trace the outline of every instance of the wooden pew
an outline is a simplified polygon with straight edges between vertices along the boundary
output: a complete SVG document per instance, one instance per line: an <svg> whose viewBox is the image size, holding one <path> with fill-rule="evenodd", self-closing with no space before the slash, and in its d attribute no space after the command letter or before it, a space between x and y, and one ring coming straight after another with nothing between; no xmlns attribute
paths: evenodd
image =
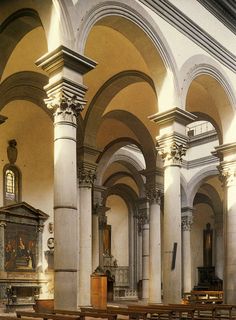
<svg viewBox="0 0 236 320"><path fill-rule="evenodd" d="M187 308L180 305L178 306L174 306L158 304L152 305L128 305L128 309L131 310L135 308L138 310L145 310L150 316L152 318L158 317L158 319L167 319L165 318L172 319L182 318L189 319L193 319L194 310L191 306Z"/></svg>
<svg viewBox="0 0 236 320"><path fill-rule="evenodd" d="M66 315L74 315L79 316L81 320L85 320L85 317L98 318L104 318L110 320L116 320L117 318L117 314L112 314L108 313L106 309L97 309L92 310L92 308L88 307L84 307L84 309L80 311L73 310L69 310L55 309L54 312L55 314Z"/></svg>
<svg viewBox="0 0 236 320"><path fill-rule="evenodd" d="M80 316L76 315L61 315L49 313L40 313L32 311L16 311L16 317L22 319L23 317L28 319L31 318L37 318L45 320L51 319L49 320L80 320Z"/></svg>
<svg viewBox="0 0 236 320"><path fill-rule="evenodd" d="M133 310L129 311L128 308L123 307L109 306L105 309L101 309L90 307L80 307L80 312L88 314L88 313L92 313L95 314L95 317L101 317L102 313L109 317L108 318L112 320L116 320L118 314L119 315L124 315L129 317L129 319L135 319L137 320L142 319L146 320L147 316L147 312L142 310L136 310L138 311ZM56 313L71 314L78 314L79 312L79 311L69 311L69 313L68 312L67 310L57 310L53 311Z"/></svg>

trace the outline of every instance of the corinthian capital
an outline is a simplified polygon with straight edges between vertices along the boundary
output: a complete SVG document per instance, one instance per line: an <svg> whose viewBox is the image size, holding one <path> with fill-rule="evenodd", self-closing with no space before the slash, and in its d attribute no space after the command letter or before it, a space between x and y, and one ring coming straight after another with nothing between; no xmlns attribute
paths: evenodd
<svg viewBox="0 0 236 320"><path fill-rule="evenodd" d="M191 216L185 215L187 216L182 216L181 221L182 230L185 231L191 231L191 229L193 222L193 217Z"/></svg>
<svg viewBox="0 0 236 320"><path fill-rule="evenodd" d="M233 162L221 162L221 163L218 167L218 169L220 173L219 177L223 185L223 186L228 187L235 185L236 185L236 161L231 161Z"/></svg>
<svg viewBox="0 0 236 320"><path fill-rule="evenodd" d="M151 186L147 188L146 194L147 198L150 202L151 203L156 203L160 205L161 201L161 191L159 187L157 186Z"/></svg>
<svg viewBox="0 0 236 320"><path fill-rule="evenodd" d="M164 161L164 166L168 166L173 165L181 166L183 156L186 154L186 150L187 150L186 144L180 143L178 143L174 141L175 142L168 143L164 145L159 145L157 148L159 154Z"/></svg>
<svg viewBox="0 0 236 320"><path fill-rule="evenodd" d="M47 99L45 99L45 102L48 108L51 109L55 110L56 114L62 114L64 113L77 115L77 113L81 112L84 108L84 104L86 103L82 101L75 95L69 96L69 95L62 91L52 96Z"/></svg>
<svg viewBox="0 0 236 320"><path fill-rule="evenodd" d="M82 187L86 187L91 188L96 178L95 169L97 169L93 166L85 163L81 164L80 165L78 171L79 186Z"/></svg>

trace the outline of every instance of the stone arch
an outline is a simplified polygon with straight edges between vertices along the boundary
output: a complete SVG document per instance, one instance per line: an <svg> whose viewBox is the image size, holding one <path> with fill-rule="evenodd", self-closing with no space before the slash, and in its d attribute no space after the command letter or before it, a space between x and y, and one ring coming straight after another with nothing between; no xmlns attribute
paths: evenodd
<svg viewBox="0 0 236 320"><path fill-rule="evenodd" d="M135 140L128 138L122 138L114 141L107 146L106 147L99 157L97 161L98 165L96 173L97 179L97 184L101 186L102 182L103 175L105 171L110 164L115 161L115 157L113 155L121 148L125 146L130 144L135 145L140 149L141 147ZM143 169L140 163L138 161L138 159L134 159L130 157L128 158L126 154L125 158L127 163L128 162L136 171ZM118 157L120 157L119 154Z"/></svg>
<svg viewBox="0 0 236 320"><path fill-rule="evenodd" d="M181 76L181 94L182 104L186 106L186 97L190 86L193 80L200 75L205 74L210 76L217 80L224 89L229 99L231 107L236 107L236 98L234 93L232 84L231 84L230 80L222 69L220 65L214 60L204 55L194 55L185 62L182 67L180 71Z"/></svg>
<svg viewBox="0 0 236 320"><path fill-rule="evenodd" d="M188 204L191 208L193 205L194 198L197 192L197 191L204 181L210 177L218 175L219 173L218 169L213 165L205 167L201 170L196 174L195 174L189 182L188 185L188 191L187 195L188 199Z"/></svg>
<svg viewBox="0 0 236 320"><path fill-rule="evenodd" d="M46 84L48 80L47 77L42 74L30 71L21 72L15 73L10 76L3 81L0 85L0 110L8 103L14 100L26 100L32 102L43 109L50 117L52 120L52 114L46 107L44 103L43 99L46 98L46 94L43 88Z"/></svg>
<svg viewBox="0 0 236 320"><path fill-rule="evenodd" d="M104 112L107 106L113 97L123 88L135 82L146 81L153 89L154 85L152 79L143 73L138 71L133 70L129 70L120 73L114 76L103 84L94 97L91 102L86 113L85 120L86 125L85 129L84 138L84 142L89 145L95 145L96 143L95 141L97 132L100 125L101 119Z"/></svg>
<svg viewBox="0 0 236 320"><path fill-rule="evenodd" d="M182 81L182 96L183 104L187 106L188 111L192 112L196 111L203 114L205 111L200 101L199 108L191 105L190 100L188 101L188 96L191 90L196 90L196 86L201 87L204 91L209 100L208 103L211 103L210 113L207 111L205 116L210 118L218 133L221 143L225 143L235 141L236 136L234 130L236 121L235 116L236 98L232 88L233 88L232 84L219 65L211 59L203 55L196 55L187 60L182 67L181 72L183 78ZM194 107L200 110L193 110Z"/></svg>
<svg viewBox="0 0 236 320"><path fill-rule="evenodd" d="M177 105L181 107L179 100L179 87L177 77L177 67L169 46L157 24L138 3L133 3L131 8L126 1L122 0L118 1L107 1L97 3L93 2L85 14L84 18L81 17L81 24L78 28L77 43L78 52L84 53L86 41L91 30L95 24L104 25L112 27L112 24L117 32L118 31L127 37L142 55L147 63L150 64L149 68L153 73L153 78L157 77L157 72L153 63L151 67L151 58L156 55L156 57L152 62L152 64L157 57L162 63L166 73L165 82L162 78L162 84L158 83L157 78L155 82L154 80L156 88L162 87L162 94L159 98L160 103L164 109L166 105ZM167 88L173 93L173 97L169 94L168 98L170 101L166 102L167 97L166 96ZM148 42L152 47L152 54L150 54L150 49L146 50L148 47ZM129 27L123 25L124 21L129 24ZM142 38L142 45L138 42ZM135 27L135 32L130 30ZM111 17L115 18L113 23Z"/></svg>
<svg viewBox="0 0 236 320"><path fill-rule="evenodd" d="M109 164L115 163L119 163L123 165L124 167L128 169L129 172L125 171L117 172L113 174L109 177L107 179L104 183L104 185L108 186L112 186L114 184L121 178L125 177L129 177L134 181L138 188L139 192L139 197L144 197L145 195L145 182L141 174L139 173L143 168L139 166L138 160L130 157L121 153L117 153L119 154L116 154L110 159Z"/></svg>
<svg viewBox="0 0 236 320"><path fill-rule="evenodd" d="M42 25L40 18L38 14L35 10L31 9L20 9L5 19L1 25L0 30L0 57L1 55L0 64L0 74L2 75L6 64L12 52L19 41L29 32L35 28ZM13 32L14 29L14 34Z"/></svg>
<svg viewBox="0 0 236 320"><path fill-rule="evenodd" d="M104 121L107 119L115 119L122 122L129 127L130 130L133 131L137 138L137 142L135 144L139 146L140 146L140 150L141 150L145 160L146 169L152 169L156 168L156 163L157 153L154 142L148 130L138 118L132 114L126 111L122 110L115 110L110 112L109 112L101 119Z"/></svg>

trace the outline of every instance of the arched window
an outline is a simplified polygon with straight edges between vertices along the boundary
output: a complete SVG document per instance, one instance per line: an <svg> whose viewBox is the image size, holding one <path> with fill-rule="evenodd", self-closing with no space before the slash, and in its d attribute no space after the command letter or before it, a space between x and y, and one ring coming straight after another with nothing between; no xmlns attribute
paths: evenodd
<svg viewBox="0 0 236 320"><path fill-rule="evenodd" d="M16 203L20 201L20 173L18 168L14 165L8 165L4 167L4 205L6 205Z"/></svg>

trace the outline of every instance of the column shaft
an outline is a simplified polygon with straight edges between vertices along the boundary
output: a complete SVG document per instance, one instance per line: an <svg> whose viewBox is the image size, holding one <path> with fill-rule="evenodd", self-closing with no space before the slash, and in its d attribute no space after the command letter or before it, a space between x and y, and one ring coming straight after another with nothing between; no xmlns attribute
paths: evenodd
<svg viewBox="0 0 236 320"><path fill-rule="evenodd" d="M150 264L149 273L150 282L149 289L149 301L152 303L161 303L161 234L160 205L154 202L150 206L150 220L149 224L150 232L149 230L150 236L150 249L149 266Z"/></svg>
<svg viewBox="0 0 236 320"><path fill-rule="evenodd" d="M236 266L236 196L235 198L236 192L236 185L228 186L227 193L227 213L225 219L226 219L225 224L226 222L225 230L226 244L225 251L226 249L225 258L225 273L224 282L225 302L229 304L235 303L236 279L234 275Z"/></svg>
<svg viewBox="0 0 236 320"><path fill-rule="evenodd" d="M181 290L182 286L181 273L181 220L180 193L180 170L178 166L166 166L164 174L164 221L164 255L163 274L164 278L163 281L164 299L164 303L180 303L181 299ZM174 252L175 247L176 251Z"/></svg>
<svg viewBox="0 0 236 320"><path fill-rule="evenodd" d="M76 127L74 123L67 121L59 116L55 116L54 143L54 214L55 236L54 261L55 277L55 308L73 309L77 309L77 259L76 254L77 250L76 246L77 240L77 202L76 159Z"/></svg>
<svg viewBox="0 0 236 320"><path fill-rule="evenodd" d="M192 216L192 212L189 213L191 214L182 216L182 245L183 271L183 291L185 292L189 292L191 291L193 287L193 283L192 278L193 280L192 273L192 262L191 241L191 234Z"/></svg>
<svg viewBox="0 0 236 320"><path fill-rule="evenodd" d="M92 217L91 194L91 188L80 187L80 289L79 287L80 295L80 305L83 306L90 305L90 277L92 273Z"/></svg>
<svg viewBox="0 0 236 320"><path fill-rule="evenodd" d="M146 222L143 226L143 232L142 230L143 235L142 250L142 299L144 300L148 300L149 296L149 224L147 223Z"/></svg>

